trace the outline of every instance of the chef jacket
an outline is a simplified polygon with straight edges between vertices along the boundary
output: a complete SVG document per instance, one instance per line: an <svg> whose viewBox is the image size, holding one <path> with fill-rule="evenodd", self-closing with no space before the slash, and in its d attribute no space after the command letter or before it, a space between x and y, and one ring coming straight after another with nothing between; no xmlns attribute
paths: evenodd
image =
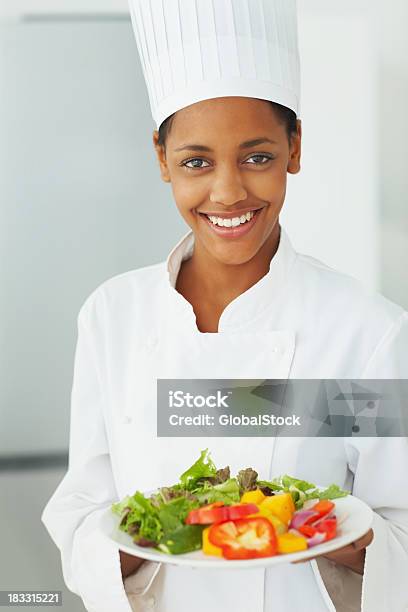
<svg viewBox="0 0 408 612"><path fill-rule="evenodd" d="M192 256L195 236L190 230L174 247L165 261L120 274L99 285L84 302L78 314L78 333L72 390L68 470L44 509L41 519L60 551L64 579L68 588L81 597L87 610L94 612L127 612L152 609L161 612L204 612L230 609L236 612L290 612L301 608L318 612L336 611L336 577L343 588L348 578L355 586L358 575L344 567L319 561L243 570L203 570L146 561L138 572L122 581L118 547L99 530L99 519L109 505L138 490L145 491L177 482L180 474L196 459L201 449L209 447L217 467L230 466L232 474L252 465L264 479L288 473L323 486L335 482L369 504L374 511L374 540L367 549L360 591L362 612L408 611L408 447L407 438L346 437L221 437L156 437L157 378L287 379L292 378L351 379L408 378L408 313L385 298L364 288L358 281L294 250L284 229L267 274L226 306L219 319L218 333L199 332L192 305L174 288L182 261Z"/></svg>

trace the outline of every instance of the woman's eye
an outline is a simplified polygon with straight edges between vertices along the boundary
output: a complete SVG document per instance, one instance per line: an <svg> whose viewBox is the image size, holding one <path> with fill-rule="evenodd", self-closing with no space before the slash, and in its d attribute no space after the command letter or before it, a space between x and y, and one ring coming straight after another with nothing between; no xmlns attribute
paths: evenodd
<svg viewBox="0 0 408 612"><path fill-rule="evenodd" d="M208 168L211 164L206 160L201 157L194 157L181 163L181 165L192 170L200 170L203 168ZM255 166L262 166L272 159L274 159L274 156L264 153L257 153L256 155L252 155L245 160L245 163L251 164Z"/></svg>
<svg viewBox="0 0 408 612"><path fill-rule="evenodd" d="M204 166L195 165L191 166L187 165L193 162L197 162L201 163L206 161L200 158L194 158L189 160L188 160L182 164L184 166L190 169L200 169Z"/></svg>
<svg viewBox="0 0 408 612"><path fill-rule="evenodd" d="M263 162L255 162L255 165L262 165L266 163L273 158L272 156L261 154L257 154L252 156L248 159L262 158L267 160Z"/></svg>

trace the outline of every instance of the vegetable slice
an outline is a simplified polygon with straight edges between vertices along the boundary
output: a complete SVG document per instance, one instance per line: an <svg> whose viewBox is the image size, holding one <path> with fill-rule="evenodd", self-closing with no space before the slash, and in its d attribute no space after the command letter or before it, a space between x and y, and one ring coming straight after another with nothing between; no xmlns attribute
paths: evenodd
<svg viewBox="0 0 408 612"><path fill-rule="evenodd" d="M310 525L305 524L298 527L298 531L303 535L308 538L310 538L314 536L317 532L316 528Z"/></svg>
<svg viewBox="0 0 408 612"><path fill-rule="evenodd" d="M319 544L324 541L327 541L334 538L337 534L337 518L335 517L320 520L318 524L314 526L312 525L303 525L299 527L299 532L307 538L307 542L309 547Z"/></svg>
<svg viewBox="0 0 408 612"><path fill-rule="evenodd" d="M210 542L208 535L209 531L212 527L207 527L203 529L202 538L202 549L204 554L215 556L222 557L222 549L216 546Z"/></svg>
<svg viewBox="0 0 408 612"><path fill-rule="evenodd" d="M220 501L197 509L191 510L185 520L186 524L208 524L226 521L239 519L254 513L258 511L258 507L254 504L239 504L228 506L224 506Z"/></svg>
<svg viewBox="0 0 408 612"><path fill-rule="evenodd" d="M207 505L200 508L191 510L185 520L185 523L189 525L198 524L204 525L228 520L228 507L224 506L222 502L216 502L213 504Z"/></svg>
<svg viewBox="0 0 408 612"><path fill-rule="evenodd" d="M247 559L274 556L277 552L277 540L274 528L270 522L265 518L261 517L255 518L245 518L212 525L208 533L209 541L216 546L221 548L224 558L229 559Z"/></svg>
<svg viewBox="0 0 408 612"><path fill-rule="evenodd" d="M241 499L241 503L249 503L260 504L266 497L262 491L258 488L255 490L251 491L247 491L242 495Z"/></svg>
<svg viewBox="0 0 408 612"><path fill-rule="evenodd" d="M278 536L278 553L291 553L308 549L307 539L304 537L296 535L292 533L288 532Z"/></svg>
<svg viewBox="0 0 408 612"><path fill-rule="evenodd" d="M312 537L307 540L308 546L308 547L312 547L319 544L323 543L326 539L326 535L323 533L316 532Z"/></svg>
<svg viewBox="0 0 408 612"><path fill-rule="evenodd" d="M332 539L336 536L337 530L337 518L329 518L320 522L316 527L317 532L326 534L326 541Z"/></svg>
<svg viewBox="0 0 408 612"><path fill-rule="evenodd" d="M169 554L181 554L198 550L202 547L202 535L203 527L198 525L182 525L176 529L163 537L158 546L160 550Z"/></svg>
<svg viewBox="0 0 408 612"><path fill-rule="evenodd" d="M306 518L305 524L309 524L314 525L315 522L320 520L323 517L330 514L334 508L335 504L329 500L321 500L309 509L317 515L311 516L307 520Z"/></svg>
<svg viewBox="0 0 408 612"><path fill-rule="evenodd" d="M228 520L236 520L245 517L258 511L258 506L252 503L245 503L241 504L233 505L227 507L228 515Z"/></svg>
<svg viewBox="0 0 408 612"><path fill-rule="evenodd" d="M316 519L320 518L318 512L311 510L301 510L294 513L291 520L290 524L290 528L299 529L302 525L310 523L314 518Z"/></svg>
<svg viewBox="0 0 408 612"><path fill-rule="evenodd" d="M267 508L270 512L276 516L284 523L288 525L295 511L294 503L292 497L290 493L280 493L270 497L266 497L264 501L260 503L260 508L265 509Z"/></svg>

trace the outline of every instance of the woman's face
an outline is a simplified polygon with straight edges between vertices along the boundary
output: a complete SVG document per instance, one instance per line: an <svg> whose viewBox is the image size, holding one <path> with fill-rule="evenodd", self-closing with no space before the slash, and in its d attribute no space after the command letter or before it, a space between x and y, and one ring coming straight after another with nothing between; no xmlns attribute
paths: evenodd
<svg viewBox="0 0 408 612"><path fill-rule="evenodd" d="M280 123L271 104L264 100L242 97L223 97L198 102L179 111L175 115L167 138L165 151L157 145L158 131L154 131L153 140L158 157L163 180L171 183L174 198L181 215L194 233L197 245L204 248L209 256L225 264L242 264L253 258L276 229L280 211L283 205L286 191L287 173L298 173L300 166L301 125L298 121L298 132L289 143L285 125ZM242 216L249 212L249 222Z"/></svg>

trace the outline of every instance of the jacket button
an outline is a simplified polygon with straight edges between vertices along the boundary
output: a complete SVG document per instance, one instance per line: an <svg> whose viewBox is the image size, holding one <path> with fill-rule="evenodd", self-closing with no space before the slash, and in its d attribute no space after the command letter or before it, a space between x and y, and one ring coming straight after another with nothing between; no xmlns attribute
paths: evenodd
<svg viewBox="0 0 408 612"><path fill-rule="evenodd" d="M146 600L146 608L151 610L152 609L155 607L155 598L152 596Z"/></svg>
<svg viewBox="0 0 408 612"><path fill-rule="evenodd" d="M126 415L125 414L122 418L122 423L125 424L130 424L132 422L132 418L130 416Z"/></svg>

